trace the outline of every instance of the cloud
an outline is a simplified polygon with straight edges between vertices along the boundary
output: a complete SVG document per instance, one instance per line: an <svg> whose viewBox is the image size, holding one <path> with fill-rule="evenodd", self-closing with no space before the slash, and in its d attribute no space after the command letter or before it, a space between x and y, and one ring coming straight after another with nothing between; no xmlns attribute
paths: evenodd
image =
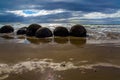
<svg viewBox="0 0 120 80"><path fill-rule="evenodd" d="M25 5L20 5L19 8L24 9L34 9L41 8L43 6L41 5L29 4L23 4Z"/></svg>
<svg viewBox="0 0 120 80"><path fill-rule="evenodd" d="M4 13L0 13L0 15L4 15Z"/></svg>
<svg viewBox="0 0 120 80"><path fill-rule="evenodd" d="M70 13L72 14L67 17L60 17L62 18L58 17L60 18L57 17L51 20L54 22L65 22L76 23L91 24L113 24L111 23L116 24L118 24L120 22L120 18L119 20L120 16L119 13L120 15L120 10L117 11L117 12L109 14L104 13L100 12L85 13L81 11L69 11L69 15Z"/></svg>
<svg viewBox="0 0 120 80"><path fill-rule="evenodd" d="M93 13L84 14L83 17L80 18L87 19L99 19L112 18L120 18L120 10L115 13L110 14L106 14L101 12L91 12Z"/></svg>
<svg viewBox="0 0 120 80"><path fill-rule="evenodd" d="M0 16L0 22L4 22L2 23L6 22L8 23L11 22L23 22L24 20L25 19L19 16L16 16L12 14L3 14L1 15Z"/></svg>
<svg viewBox="0 0 120 80"><path fill-rule="evenodd" d="M107 0L106 1L102 0L91 0L93 1L89 0L31 0L33 1L29 0L10 0L12 1L5 0L1 0L0 5L0 10L4 9L7 10L5 9L9 10L13 10L20 9L18 10L25 9L32 9L30 8L35 9L44 9L48 10L59 9L63 9L77 11L92 12L90 11L96 12L94 11L99 12L97 11L104 12L104 11L107 12L105 11L109 12L108 9L114 9L116 10L120 8L120 4L119 6L120 1L118 0L109 0L111 1Z"/></svg>
<svg viewBox="0 0 120 80"><path fill-rule="evenodd" d="M88 18L88 20L92 19L90 20L97 19L95 20L100 19L98 20L103 19L109 19L107 18L111 19L115 18L113 19L117 18L120 18L120 10L119 10L114 13L109 14L111 13L107 14L109 13L95 12L86 13L81 11L67 11L72 15L67 18L61 18L55 21L59 21L60 20L61 21L66 19L67 20L87 20ZM67 14L68 14L68 13L67 12Z"/></svg>
<svg viewBox="0 0 120 80"><path fill-rule="evenodd" d="M32 9L30 10L18 10L10 11L6 11L6 12L15 14L15 15L19 16L28 17L32 17L41 16L48 15L62 13L66 11L62 9L50 10L36 10Z"/></svg>
<svg viewBox="0 0 120 80"><path fill-rule="evenodd" d="M12 1L5 0L1 0L0 5L0 21L5 22L3 21L9 22L9 21L13 22L17 21L24 22L35 22L33 21L40 22L70 22L87 23L118 23L119 25L120 21L120 4L119 6L120 0L110 0L112 1L106 0L86 0L31 0L10 0Z"/></svg>
<svg viewBox="0 0 120 80"><path fill-rule="evenodd" d="M69 11L61 9L51 10L36 10L32 9L34 10L30 9L32 10L21 10L7 11L8 15L9 13L11 14L15 16L16 16L16 20L22 16L23 20L22 18L23 22L34 22L34 21L39 23L40 22L64 22L68 23L66 22L77 23L81 23L86 24L84 23L91 24L103 24L108 23L106 24L111 23L119 23L120 19L119 20L120 16L120 10L119 10L114 13L109 14L100 12L92 12L88 13L90 12L85 13L87 12L77 11Z"/></svg>

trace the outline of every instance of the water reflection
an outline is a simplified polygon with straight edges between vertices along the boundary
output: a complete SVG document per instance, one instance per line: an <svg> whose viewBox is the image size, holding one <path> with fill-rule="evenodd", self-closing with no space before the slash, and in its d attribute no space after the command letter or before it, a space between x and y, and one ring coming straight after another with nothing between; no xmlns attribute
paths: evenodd
<svg viewBox="0 0 120 80"><path fill-rule="evenodd" d="M35 44L46 43L52 42L52 39L50 38L40 38L30 37L25 38L31 43Z"/></svg>
<svg viewBox="0 0 120 80"><path fill-rule="evenodd" d="M74 37L70 37L70 43L73 45L77 46L81 46L85 45L87 41L86 38L82 38Z"/></svg>
<svg viewBox="0 0 120 80"><path fill-rule="evenodd" d="M54 42L60 44L64 44L68 43L69 39L68 37L54 37Z"/></svg>
<svg viewBox="0 0 120 80"><path fill-rule="evenodd" d="M26 36L24 35L18 35L17 38L20 39L26 39Z"/></svg>
<svg viewBox="0 0 120 80"><path fill-rule="evenodd" d="M87 41L86 38L82 38L74 37L54 37L54 42L60 44L66 44L70 43L71 45L80 46L84 46L82 45L86 44Z"/></svg>
<svg viewBox="0 0 120 80"><path fill-rule="evenodd" d="M9 40L12 39L14 39L14 37L9 35L2 35L1 37L0 35L1 38Z"/></svg>
<svg viewBox="0 0 120 80"><path fill-rule="evenodd" d="M84 46L82 45L86 44L86 38L71 37L57 37L43 38L30 37L24 36L26 35L19 36L5 35L1 35L0 37L7 40L14 40L12 41L16 43L16 41L22 41L24 45L27 40L28 43L37 44L35 45L43 44L52 43L63 44L67 44L65 45L69 44L79 47L80 46Z"/></svg>

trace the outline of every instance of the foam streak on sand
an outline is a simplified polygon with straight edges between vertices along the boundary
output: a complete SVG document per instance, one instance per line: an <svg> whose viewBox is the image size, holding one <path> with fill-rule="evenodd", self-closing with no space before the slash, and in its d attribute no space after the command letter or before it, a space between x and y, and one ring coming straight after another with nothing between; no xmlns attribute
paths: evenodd
<svg viewBox="0 0 120 80"><path fill-rule="evenodd" d="M11 73L16 74L20 74L24 72L27 72L36 70L41 72L42 73L47 69L49 68L53 70L54 71L61 71L73 69L78 69L82 70L87 69L95 69L95 67L100 66L107 67L120 68L120 67L119 65L115 65L108 63L103 63L89 64L82 65L76 66L75 63L69 62L64 62L56 63L52 61L54 60L50 59L40 59L42 60L35 61L33 60L21 62L18 63L13 65L4 64L0 64L0 80L3 79L8 78ZM81 60L79 63L82 62Z"/></svg>

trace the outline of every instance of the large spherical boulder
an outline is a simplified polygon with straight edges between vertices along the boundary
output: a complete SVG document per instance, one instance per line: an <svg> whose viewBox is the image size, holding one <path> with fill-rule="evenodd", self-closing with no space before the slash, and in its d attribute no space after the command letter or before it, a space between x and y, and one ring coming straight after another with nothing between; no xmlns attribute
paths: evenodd
<svg viewBox="0 0 120 80"><path fill-rule="evenodd" d="M14 28L13 27L9 25L6 25L0 28L0 33L9 33L14 32Z"/></svg>
<svg viewBox="0 0 120 80"><path fill-rule="evenodd" d="M39 29L38 29L35 35L36 37L40 38L51 37L53 35L51 31L50 30L50 29L44 27Z"/></svg>
<svg viewBox="0 0 120 80"><path fill-rule="evenodd" d="M54 36L58 36L63 37L69 36L69 32L65 27L59 26L60 27L56 27L53 33L54 33Z"/></svg>
<svg viewBox="0 0 120 80"><path fill-rule="evenodd" d="M72 28L70 30L70 34L71 36L80 37L86 37L86 32L87 34L86 28L85 30L84 26L80 25L76 25L72 26Z"/></svg>
<svg viewBox="0 0 120 80"><path fill-rule="evenodd" d="M28 27L24 27L20 28L17 32L17 35L22 35L26 34L27 28Z"/></svg>
<svg viewBox="0 0 120 80"><path fill-rule="evenodd" d="M30 25L29 26L27 29L26 34L28 36L35 36L36 31L40 28L42 27L38 24L32 24Z"/></svg>

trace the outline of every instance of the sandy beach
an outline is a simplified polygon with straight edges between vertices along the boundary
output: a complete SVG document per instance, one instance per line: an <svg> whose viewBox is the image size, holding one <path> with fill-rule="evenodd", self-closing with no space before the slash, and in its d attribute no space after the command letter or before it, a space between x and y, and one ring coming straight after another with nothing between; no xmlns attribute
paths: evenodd
<svg viewBox="0 0 120 80"><path fill-rule="evenodd" d="M120 80L120 0L1 0L0 3L0 80Z"/></svg>
<svg viewBox="0 0 120 80"><path fill-rule="evenodd" d="M116 42L111 40L111 43L106 43L106 41L102 40L102 42L98 40L91 40L87 38L67 37L63 38L58 37L44 38L39 39L34 37L18 36L17 37L6 35L0 37L0 79L3 80L74 80L72 79L81 80L119 80L120 78L120 51L120 44Z"/></svg>

